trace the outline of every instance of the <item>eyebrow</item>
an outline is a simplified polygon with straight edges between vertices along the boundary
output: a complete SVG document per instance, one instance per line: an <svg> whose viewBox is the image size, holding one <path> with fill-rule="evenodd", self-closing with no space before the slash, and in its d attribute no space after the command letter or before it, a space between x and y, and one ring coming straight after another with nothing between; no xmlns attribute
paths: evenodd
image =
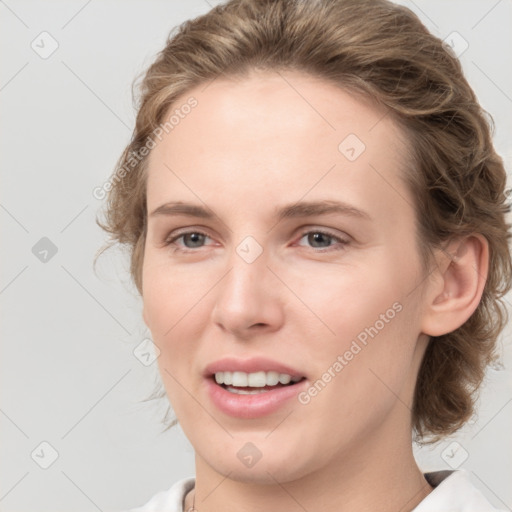
<svg viewBox="0 0 512 512"><path fill-rule="evenodd" d="M311 201L299 202L283 206L274 213L278 221L286 219L319 215L336 214L340 214L367 220L371 220L370 215L364 211L342 202L331 200L325 200L321 201ZM203 206L177 201L163 204L150 213L150 217L163 216L176 216L180 215L207 219L211 219L217 217L211 209Z"/></svg>

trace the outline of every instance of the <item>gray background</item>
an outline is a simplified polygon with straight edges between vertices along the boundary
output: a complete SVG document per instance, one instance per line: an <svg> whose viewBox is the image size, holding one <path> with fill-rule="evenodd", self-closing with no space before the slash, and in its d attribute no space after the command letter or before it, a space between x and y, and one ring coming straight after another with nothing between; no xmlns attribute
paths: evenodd
<svg viewBox="0 0 512 512"><path fill-rule="evenodd" d="M38 1L0 0L0 87L2 135L0 139L1 170L0 211L3 256L0 276L1 330L1 394L0 413L1 441L0 511L117 510L142 504L157 492L194 473L192 449L179 427L160 435L160 419L166 403L139 403L150 393L158 379L156 363L146 366L132 352L149 334L142 321L140 300L129 281L127 260L120 251L112 250L100 258L95 274L92 264L96 252L106 239L94 220L102 204L91 192L106 181L131 134L134 118L130 87L135 76L147 67L163 45L170 30L178 23L207 11L216 2L203 0L172 1L94 0ZM469 45L460 58L468 78L484 107L496 121L495 144L511 170L512 98L512 51L512 1L414 1L402 2L416 12L432 32L453 42L459 52ZM510 481L512 398L511 371L512 353L509 329L502 338L504 363L489 372L477 418L456 436L433 447L416 451L423 470L467 468L474 482L495 505L511 510L512 500ZM59 47L49 56L53 44Z"/></svg>

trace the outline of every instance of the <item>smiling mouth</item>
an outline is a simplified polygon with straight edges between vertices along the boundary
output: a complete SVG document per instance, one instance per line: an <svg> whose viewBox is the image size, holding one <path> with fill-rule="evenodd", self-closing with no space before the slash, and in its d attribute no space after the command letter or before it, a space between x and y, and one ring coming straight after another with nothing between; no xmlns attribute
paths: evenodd
<svg viewBox="0 0 512 512"><path fill-rule="evenodd" d="M265 393L285 387L290 387L305 379L305 377L291 375L274 371L261 371L250 373L237 371L233 372L226 371L224 372L216 372L212 377L215 383L230 393L242 395L251 395Z"/></svg>

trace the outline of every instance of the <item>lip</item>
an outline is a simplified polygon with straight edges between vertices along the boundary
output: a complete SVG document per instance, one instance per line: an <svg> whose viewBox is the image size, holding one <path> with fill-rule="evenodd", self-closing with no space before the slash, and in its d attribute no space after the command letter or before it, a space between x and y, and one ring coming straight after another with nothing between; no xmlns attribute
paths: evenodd
<svg viewBox="0 0 512 512"><path fill-rule="evenodd" d="M205 379L206 383L206 390L210 399L217 408L222 412L230 416L242 419L252 419L271 414L279 409L305 389L308 381L304 379L296 383L260 393L259 394L243 395L231 393L215 382L214 378L211 376Z"/></svg>
<svg viewBox="0 0 512 512"><path fill-rule="evenodd" d="M279 409L305 389L308 382L307 378L290 385L284 386L257 394L243 395L231 393L215 382L214 376L215 372L230 371L241 371L247 373L252 373L260 371L274 371L287 374L293 377L307 377L298 370L274 360L262 357L254 357L247 359L228 357L216 361L207 365L204 372L206 391L209 398L219 411L227 415L242 419L252 419L271 414Z"/></svg>

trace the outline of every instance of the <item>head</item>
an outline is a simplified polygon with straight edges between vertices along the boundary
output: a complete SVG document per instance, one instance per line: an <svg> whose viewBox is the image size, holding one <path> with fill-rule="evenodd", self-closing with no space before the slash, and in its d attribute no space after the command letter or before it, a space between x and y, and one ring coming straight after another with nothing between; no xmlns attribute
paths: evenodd
<svg viewBox="0 0 512 512"><path fill-rule="evenodd" d="M143 300L143 316L161 353L158 362L164 388L176 415L199 455L222 472L231 471L239 448L250 441L266 456L267 468L289 479L357 447L391 429L414 434L423 443L453 433L469 419L487 365L491 362L506 316L501 300L510 287L511 266L503 163L492 147L490 122L464 77L459 63L408 9L381 0L298 1L232 0L181 26L143 77L135 131L115 170L103 228L131 251L131 274ZM210 363L224 357L264 357L288 364L304 378L299 395L276 412L256 418L236 419L216 408L207 397L205 372ZM294 454L295 469L277 467Z"/></svg>

